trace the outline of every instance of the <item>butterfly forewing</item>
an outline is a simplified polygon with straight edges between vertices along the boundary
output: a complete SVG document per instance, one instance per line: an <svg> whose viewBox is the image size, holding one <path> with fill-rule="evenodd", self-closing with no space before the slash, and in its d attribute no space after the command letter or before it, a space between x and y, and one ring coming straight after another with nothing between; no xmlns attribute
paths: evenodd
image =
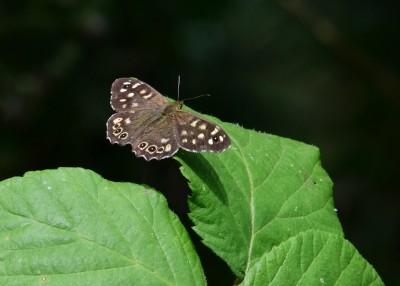
<svg viewBox="0 0 400 286"><path fill-rule="evenodd" d="M188 151L197 152L205 151L216 152L222 152L230 146L231 142L229 137L222 128L198 116L182 110L177 112L175 116L176 123L175 125L179 146Z"/></svg>
<svg viewBox="0 0 400 286"><path fill-rule="evenodd" d="M112 107L115 111L130 111L140 109L154 109L159 108L169 102L161 95L161 94L149 85L135 78L119 78L112 83L111 94L111 98L110 102Z"/></svg>

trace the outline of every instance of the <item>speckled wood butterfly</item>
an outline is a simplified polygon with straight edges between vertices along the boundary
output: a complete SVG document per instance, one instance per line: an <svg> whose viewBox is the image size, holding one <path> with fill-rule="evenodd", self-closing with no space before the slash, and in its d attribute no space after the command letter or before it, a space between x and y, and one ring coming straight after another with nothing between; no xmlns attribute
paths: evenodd
<svg viewBox="0 0 400 286"><path fill-rule="evenodd" d="M157 91L149 85L135 78L119 78L112 83L111 92L111 106L117 112L110 117L107 122L107 137L112 144L116 143L120 145L131 144L133 153L138 157L142 157L148 160L156 159L158 160L172 156L181 148L188 151L195 152L207 151L214 152L221 152L228 148L231 144L231 140L225 131L220 127L192 113L182 110L183 101L170 102Z"/></svg>

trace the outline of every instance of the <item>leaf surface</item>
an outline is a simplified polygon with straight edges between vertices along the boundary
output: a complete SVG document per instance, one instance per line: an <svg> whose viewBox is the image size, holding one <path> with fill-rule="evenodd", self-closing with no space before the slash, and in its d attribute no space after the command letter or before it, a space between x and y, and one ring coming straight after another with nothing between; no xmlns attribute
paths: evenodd
<svg viewBox="0 0 400 286"><path fill-rule="evenodd" d="M155 191L146 187L129 183L118 183L105 180L93 172L77 168L59 168L61 169L27 173L22 177L11 178L0 183L0 285L194 285L206 285L204 274L198 257L185 230L176 216L168 208L165 198Z"/></svg>

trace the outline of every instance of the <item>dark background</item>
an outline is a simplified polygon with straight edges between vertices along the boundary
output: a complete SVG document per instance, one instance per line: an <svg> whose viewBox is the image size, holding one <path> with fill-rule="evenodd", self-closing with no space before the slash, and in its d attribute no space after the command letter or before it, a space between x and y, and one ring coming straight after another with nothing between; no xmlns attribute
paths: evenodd
<svg viewBox="0 0 400 286"><path fill-rule="evenodd" d="M107 179L143 183L155 187L166 195L171 207L188 227L186 200L189 191L175 161L170 159L148 162L134 157L129 147L121 148L108 142L105 137L105 124L112 111L109 105L109 89L115 78L134 75L152 85L164 94L176 99L177 76L181 74L181 97L186 98L210 92L211 97L190 101L189 105L197 110L246 127L302 141L319 147L323 165L334 181L335 202L346 236L375 268L388 285L399 285L400 253L399 163L400 83L400 22L398 1L310 1L288 0L264 1L104 1L51 0L45 1L0 1L0 8L0 179L23 175L25 171L70 166L78 166L94 170ZM200 243L198 237L191 233L199 250L209 283L231 285L234 278L227 266Z"/></svg>

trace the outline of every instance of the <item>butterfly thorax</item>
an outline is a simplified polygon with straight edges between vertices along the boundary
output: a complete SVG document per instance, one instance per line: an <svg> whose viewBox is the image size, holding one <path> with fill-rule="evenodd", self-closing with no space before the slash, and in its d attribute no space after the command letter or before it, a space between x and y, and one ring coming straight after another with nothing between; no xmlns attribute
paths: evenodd
<svg viewBox="0 0 400 286"><path fill-rule="evenodd" d="M169 116L173 117L176 112L177 111L181 109L182 109L183 105L183 101L178 101L171 103L167 104L162 113L165 116Z"/></svg>

